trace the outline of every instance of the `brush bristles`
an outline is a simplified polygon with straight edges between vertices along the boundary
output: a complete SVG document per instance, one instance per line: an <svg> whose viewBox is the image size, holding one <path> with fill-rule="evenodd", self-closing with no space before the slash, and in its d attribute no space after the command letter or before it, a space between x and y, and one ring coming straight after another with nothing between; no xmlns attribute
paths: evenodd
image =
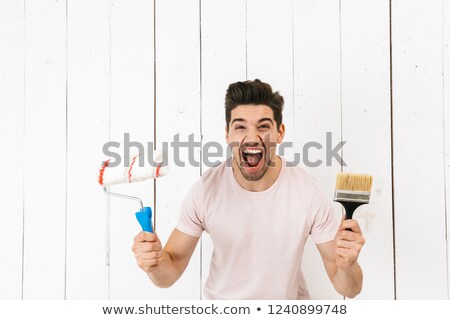
<svg viewBox="0 0 450 320"><path fill-rule="evenodd" d="M359 191L366 192L370 192L372 187L373 178L371 175L363 174L343 173L339 173L337 176L336 185L336 189L339 190Z"/></svg>

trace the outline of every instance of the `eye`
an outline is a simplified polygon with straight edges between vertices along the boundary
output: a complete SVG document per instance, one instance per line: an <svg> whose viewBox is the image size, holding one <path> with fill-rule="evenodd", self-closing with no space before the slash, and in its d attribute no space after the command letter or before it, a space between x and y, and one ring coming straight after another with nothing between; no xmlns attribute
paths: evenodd
<svg viewBox="0 0 450 320"><path fill-rule="evenodd" d="M262 129L270 129L270 125L268 124L262 124L264 125L260 125L259 128Z"/></svg>
<svg viewBox="0 0 450 320"><path fill-rule="evenodd" d="M241 125L236 125L234 129L237 130L245 129L245 127Z"/></svg>

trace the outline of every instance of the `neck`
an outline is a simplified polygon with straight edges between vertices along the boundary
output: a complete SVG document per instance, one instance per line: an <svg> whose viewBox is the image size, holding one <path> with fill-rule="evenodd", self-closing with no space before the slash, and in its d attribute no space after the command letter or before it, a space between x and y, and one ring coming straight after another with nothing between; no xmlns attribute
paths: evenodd
<svg viewBox="0 0 450 320"><path fill-rule="evenodd" d="M273 166L269 166L265 174L260 180L256 181L250 181L244 178L241 173L236 162L237 161L232 161L233 174L237 182L245 189L249 191L256 192L260 192L266 190L272 186L278 178L282 165L282 161L280 157L276 155L273 161Z"/></svg>

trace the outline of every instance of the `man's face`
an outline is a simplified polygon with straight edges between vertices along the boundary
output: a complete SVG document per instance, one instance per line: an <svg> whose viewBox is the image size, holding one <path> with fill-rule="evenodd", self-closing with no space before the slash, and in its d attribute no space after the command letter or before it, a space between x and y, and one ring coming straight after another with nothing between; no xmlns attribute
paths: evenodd
<svg viewBox="0 0 450 320"><path fill-rule="evenodd" d="M263 177L275 156L277 143L281 143L284 135L284 127L283 123L278 130L277 125L274 119L274 115L272 109L265 105L241 105L231 110L231 117L228 130L226 136L226 140L232 149L234 160L244 178L250 181L258 181Z"/></svg>

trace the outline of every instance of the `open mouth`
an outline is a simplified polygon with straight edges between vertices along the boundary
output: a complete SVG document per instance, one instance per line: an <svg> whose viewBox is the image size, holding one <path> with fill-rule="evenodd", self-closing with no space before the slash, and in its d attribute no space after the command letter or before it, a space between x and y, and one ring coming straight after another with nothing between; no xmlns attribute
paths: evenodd
<svg viewBox="0 0 450 320"><path fill-rule="evenodd" d="M245 167L250 170L255 170L259 168L260 166L264 161L262 161L264 157L264 149L260 147L246 147L241 150L242 163L242 167Z"/></svg>

